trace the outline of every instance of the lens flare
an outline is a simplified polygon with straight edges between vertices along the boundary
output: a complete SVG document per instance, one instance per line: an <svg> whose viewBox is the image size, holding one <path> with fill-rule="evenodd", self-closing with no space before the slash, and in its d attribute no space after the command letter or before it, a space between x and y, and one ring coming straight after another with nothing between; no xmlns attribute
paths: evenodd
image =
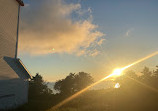
<svg viewBox="0 0 158 111"><path fill-rule="evenodd" d="M113 77L117 77L122 75L122 72L126 69L139 63L152 57L158 54L158 52L155 52L147 56L136 61L131 64L128 65L124 67L119 69L115 69L112 74L111 74L96 82L90 85L78 92L64 100L58 104L51 108L52 109L56 109L60 107L66 103L70 101L75 98L89 89L94 86L109 78Z"/></svg>
<svg viewBox="0 0 158 111"><path fill-rule="evenodd" d="M115 69L111 75L113 75L115 77L121 76L123 71L123 69Z"/></svg>
<svg viewBox="0 0 158 111"><path fill-rule="evenodd" d="M120 84L118 83L116 83L114 87L115 88L120 88Z"/></svg>
<svg viewBox="0 0 158 111"><path fill-rule="evenodd" d="M139 63L152 57L157 55L158 54L158 50L157 52L155 52L145 57L134 62L133 63L122 68L124 70Z"/></svg>
<svg viewBox="0 0 158 111"><path fill-rule="evenodd" d="M135 79L128 76L125 76L128 78L141 85L153 91L158 93L158 89L144 83Z"/></svg>

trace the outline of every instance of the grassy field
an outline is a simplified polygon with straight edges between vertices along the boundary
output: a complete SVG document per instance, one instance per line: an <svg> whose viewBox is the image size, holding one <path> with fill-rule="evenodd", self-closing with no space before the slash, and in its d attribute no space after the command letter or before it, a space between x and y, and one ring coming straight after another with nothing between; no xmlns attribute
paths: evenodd
<svg viewBox="0 0 158 111"><path fill-rule="evenodd" d="M157 93L145 88L140 88L138 89L127 89L129 90L121 89L114 89L91 91L88 92L75 99L56 110L52 110L50 109L46 111L157 111L158 109L158 95Z"/></svg>
<svg viewBox="0 0 158 111"><path fill-rule="evenodd" d="M49 100L40 99L35 101L34 100L30 100L28 104L24 105L13 111L158 111L158 93L151 90L140 85L133 84L135 85L133 86L127 87L123 87L116 89L113 88L104 90L92 90L88 91L69 102L65 104L61 107L55 110L52 109L52 107L58 103L60 103L61 100L59 100L60 95L56 96L58 95L49 98Z"/></svg>

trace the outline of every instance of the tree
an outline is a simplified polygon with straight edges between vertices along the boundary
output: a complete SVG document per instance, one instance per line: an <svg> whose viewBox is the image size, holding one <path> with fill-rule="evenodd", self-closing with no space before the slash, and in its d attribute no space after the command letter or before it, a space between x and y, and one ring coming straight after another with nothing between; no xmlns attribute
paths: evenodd
<svg viewBox="0 0 158 111"><path fill-rule="evenodd" d="M31 80L29 83L29 98L33 98L45 95L49 95L53 93L54 92L50 89L49 89L47 85L44 81L42 77L42 76L37 73Z"/></svg>
<svg viewBox="0 0 158 111"><path fill-rule="evenodd" d="M150 71L148 67L144 67L143 71L140 73L144 74L140 77L143 79L150 79L152 75L152 72Z"/></svg>
<svg viewBox="0 0 158 111"><path fill-rule="evenodd" d="M93 83L93 79L90 75L90 74L84 72L80 72L76 75L75 76L75 85L74 83L75 87L74 86L75 90L75 91L79 91L86 87L87 86Z"/></svg>
<svg viewBox="0 0 158 111"><path fill-rule="evenodd" d="M74 91L74 82L75 74L71 73L64 79L62 79L56 82L54 86L54 89L58 91L62 94L67 95L72 94Z"/></svg>
<svg viewBox="0 0 158 111"><path fill-rule="evenodd" d="M115 82L120 84L121 86L121 88L127 89L137 86L135 84L137 83L135 82L139 80L139 77L138 76L134 71L130 70L126 72L121 76L115 79Z"/></svg>
<svg viewBox="0 0 158 111"><path fill-rule="evenodd" d="M93 79L90 75L90 74L84 72L80 72L76 74L75 73L71 73L64 79L59 80L55 83L54 88L56 90L60 92L60 94L64 94L66 96L72 95L72 94L81 90L87 86L93 83Z"/></svg>
<svg viewBox="0 0 158 111"><path fill-rule="evenodd" d="M154 71L153 72L154 75L152 75L156 78L158 78L158 70L158 66L156 66L157 69Z"/></svg>
<svg viewBox="0 0 158 111"><path fill-rule="evenodd" d="M152 79L153 87L158 88L158 66L156 66L156 70L153 71Z"/></svg>

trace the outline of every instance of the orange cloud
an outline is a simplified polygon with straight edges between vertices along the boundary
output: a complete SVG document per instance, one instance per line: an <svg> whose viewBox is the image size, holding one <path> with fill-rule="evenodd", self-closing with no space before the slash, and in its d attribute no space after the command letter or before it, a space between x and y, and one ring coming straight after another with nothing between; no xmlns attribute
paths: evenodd
<svg viewBox="0 0 158 111"><path fill-rule="evenodd" d="M27 53L31 55L40 55L54 53L66 53L78 55L92 55L90 51L88 48L92 47L91 43L92 44L96 43L97 46L97 44L101 45L102 43L103 38L102 38L104 34L96 29L99 27L91 22L93 21L88 18L89 19L81 20L74 20L71 16L72 14L76 12L81 11L81 5L79 4L68 4L61 0L45 0L40 4L35 6L32 4L22 10L23 15L22 18L22 24L21 22L22 27L20 31L20 40L19 49L20 53ZM95 55L94 53L93 56L98 54L96 48L93 52L95 51ZM39 0L34 0L36 1L37 5Z"/></svg>

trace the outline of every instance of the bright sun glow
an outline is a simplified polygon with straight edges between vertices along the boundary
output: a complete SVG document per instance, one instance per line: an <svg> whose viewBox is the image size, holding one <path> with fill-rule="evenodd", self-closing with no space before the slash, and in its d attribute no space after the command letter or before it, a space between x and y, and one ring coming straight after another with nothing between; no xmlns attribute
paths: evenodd
<svg viewBox="0 0 158 111"><path fill-rule="evenodd" d="M70 101L86 91L92 87L98 84L107 79L111 77L116 77L121 76L123 71L128 68L137 64L154 56L157 55L158 55L158 52L156 52L152 53L152 54L138 60L134 62L133 63L119 69L119 68L114 70L112 74L111 74L96 82L88 86L80 91L69 97L53 107L52 108L52 109L56 109L63 105L64 104ZM120 86L119 82L118 84L117 82L115 85L115 88L119 88Z"/></svg>
<svg viewBox="0 0 158 111"><path fill-rule="evenodd" d="M120 88L120 84L118 83L116 83L114 87L115 88Z"/></svg>
<svg viewBox="0 0 158 111"><path fill-rule="evenodd" d="M121 75L123 71L123 69L115 69L112 74L112 76L115 76L113 77L117 76L116 77L121 76Z"/></svg>

